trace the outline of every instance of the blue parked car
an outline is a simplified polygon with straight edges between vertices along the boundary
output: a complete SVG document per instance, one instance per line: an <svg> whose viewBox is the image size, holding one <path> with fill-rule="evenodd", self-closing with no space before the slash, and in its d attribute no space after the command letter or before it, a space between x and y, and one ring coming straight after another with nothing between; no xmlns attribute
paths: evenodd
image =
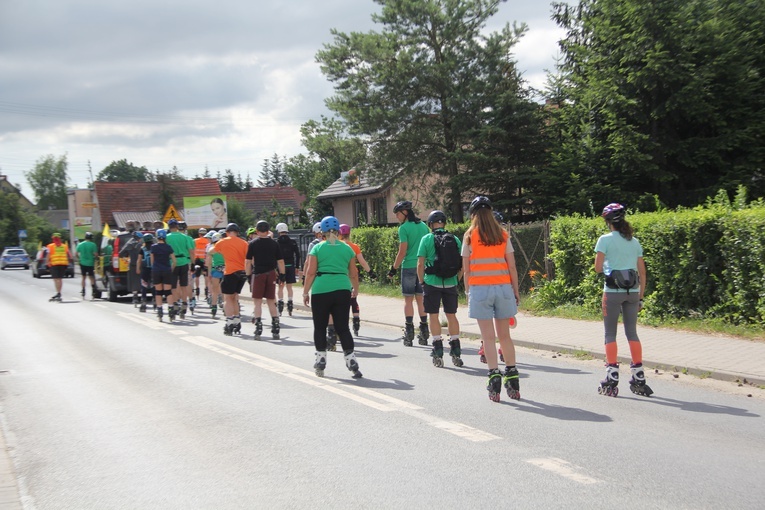
<svg viewBox="0 0 765 510"><path fill-rule="evenodd" d="M28 270L30 266L30 258L27 252L23 248L17 247L10 247L4 249L0 258L0 269L4 270L10 267L20 267Z"/></svg>

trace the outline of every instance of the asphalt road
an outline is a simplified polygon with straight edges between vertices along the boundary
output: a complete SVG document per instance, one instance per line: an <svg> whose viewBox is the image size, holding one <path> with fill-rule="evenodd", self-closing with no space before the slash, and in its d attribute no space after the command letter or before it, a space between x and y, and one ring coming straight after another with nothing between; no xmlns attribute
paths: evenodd
<svg viewBox="0 0 765 510"><path fill-rule="evenodd" d="M325 379L314 376L311 321L307 315L283 316L281 340L253 341L251 325L245 323L242 337L224 337L221 320L213 321L205 308L188 321L158 323L153 313L141 314L127 302L80 301L78 280L65 280L64 303L49 303L52 281L32 279L27 270L0 272L0 419L25 509L194 508L485 508L499 506L510 508L762 508L765 495L761 474L765 471L765 400L714 390L669 377L648 379L656 394L651 399L632 395L624 383L619 398L602 397L595 392L603 366L524 349L518 351L522 401L490 402L485 391L486 367L478 362L476 342L465 342L464 368L433 368L426 347L403 347L398 329L363 326L356 347L364 379L352 380L339 353L330 353Z"/></svg>

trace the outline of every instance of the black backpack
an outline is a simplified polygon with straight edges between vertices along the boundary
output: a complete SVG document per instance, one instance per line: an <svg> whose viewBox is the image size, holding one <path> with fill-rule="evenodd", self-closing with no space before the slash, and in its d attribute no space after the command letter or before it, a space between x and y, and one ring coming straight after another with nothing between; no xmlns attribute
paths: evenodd
<svg viewBox="0 0 765 510"><path fill-rule="evenodd" d="M462 268L462 257L459 250L457 240L455 236L448 232L439 230L434 233L435 257L433 265L425 268L425 273L435 275L441 278L450 278L456 276Z"/></svg>

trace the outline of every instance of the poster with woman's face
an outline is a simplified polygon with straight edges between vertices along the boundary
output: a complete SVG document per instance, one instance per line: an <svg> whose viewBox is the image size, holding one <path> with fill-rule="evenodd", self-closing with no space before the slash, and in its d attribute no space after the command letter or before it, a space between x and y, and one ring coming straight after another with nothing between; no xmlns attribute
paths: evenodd
<svg viewBox="0 0 765 510"><path fill-rule="evenodd" d="M227 208L227 204L225 195L218 196L184 197L184 218L189 228L224 228L228 225Z"/></svg>

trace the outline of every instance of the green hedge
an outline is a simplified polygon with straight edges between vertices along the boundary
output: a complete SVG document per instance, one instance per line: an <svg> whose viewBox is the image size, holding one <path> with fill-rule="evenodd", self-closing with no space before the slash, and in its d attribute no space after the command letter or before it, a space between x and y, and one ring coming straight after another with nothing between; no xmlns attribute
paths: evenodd
<svg viewBox="0 0 765 510"><path fill-rule="evenodd" d="M355 227L352 232L352 241L356 243L361 247L364 258L378 275L378 282L383 284L400 285L400 273L392 280L388 280L385 276L394 260L398 249L398 227ZM526 293L536 282L530 277L529 272L533 270L541 275L544 274L544 243L542 238L543 224L513 226L513 233L511 237L516 253L516 261L519 277L521 281L521 292ZM461 239L469 226L469 222L459 224L447 224L446 229ZM522 247L529 259L528 264L519 248Z"/></svg>
<svg viewBox="0 0 765 510"><path fill-rule="evenodd" d="M719 319L736 324L762 323L765 315L765 206L759 203L740 210L717 206L678 211L635 214L627 216L643 248L648 274L645 315L660 317L698 317ZM608 231L602 219L576 216L556 219L551 224L552 261L555 265L555 278L534 292L534 299L545 308L569 303L580 304L594 311L599 310L603 278L594 272L594 247L598 237Z"/></svg>

